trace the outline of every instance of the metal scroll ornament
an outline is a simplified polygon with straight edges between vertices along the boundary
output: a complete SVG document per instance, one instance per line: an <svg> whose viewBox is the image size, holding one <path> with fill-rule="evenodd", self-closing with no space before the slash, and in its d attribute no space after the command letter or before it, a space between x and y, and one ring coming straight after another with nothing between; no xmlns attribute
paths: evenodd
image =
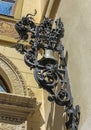
<svg viewBox="0 0 91 130"><path fill-rule="evenodd" d="M34 19L32 17L37 13L36 9L34 15L28 14L15 24L15 28L19 35L19 39L17 44L15 46L16 50L20 52L22 54L24 54L24 60L26 64L26 65L30 67L30 69L34 69L34 76L40 88L42 88L47 91L50 95L49 94L48 99L50 102L54 102L53 101L60 106L64 106L65 111L67 116L67 120L65 124L67 129L76 130L78 130L78 126L80 117L80 112L79 105L78 105L74 107L73 105L73 101L71 93L70 86L67 69L67 53L65 57L64 54L64 46L62 45L61 38L63 38L64 34L64 28L60 18L55 20L44 17L44 19L41 23L37 25L34 23ZM18 42L23 40L25 41L27 40L29 41L30 47L26 45L22 44L21 44ZM38 60L38 54L41 49L42 51L42 58ZM53 28L53 23L55 23L55 28Z"/></svg>

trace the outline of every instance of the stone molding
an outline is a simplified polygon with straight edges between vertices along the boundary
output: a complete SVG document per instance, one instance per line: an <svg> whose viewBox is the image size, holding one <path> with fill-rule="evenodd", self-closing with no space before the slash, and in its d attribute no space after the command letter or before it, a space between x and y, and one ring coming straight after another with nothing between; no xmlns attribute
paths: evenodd
<svg viewBox="0 0 91 130"><path fill-rule="evenodd" d="M16 66L7 58L2 54L0 52L0 68L2 72L4 75L4 76L9 83L10 81L9 88L11 91L11 93L16 94L23 95L27 95L27 89L26 84L24 80L22 75L21 74L18 70ZM35 96L34 95L31 89L30 88L31 96Z"/></svg>
<svg viewBox="0 0 91 130"><path fill-rule="evenodd" d="M12 124L18 125L25 122L27 119L28 115L32 115L35 111L37 107L37 105L36 98L21 96L13 94L5 93L0 93L0 122L4 122Z"/></svg>

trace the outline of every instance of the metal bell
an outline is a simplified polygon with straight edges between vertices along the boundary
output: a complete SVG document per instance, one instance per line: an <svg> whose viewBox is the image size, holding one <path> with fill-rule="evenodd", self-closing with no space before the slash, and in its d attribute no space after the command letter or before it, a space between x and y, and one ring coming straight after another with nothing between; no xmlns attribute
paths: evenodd
<svg viewBox="0 0 91 130"><path fill-rule="evenodd" d="M43 58L39 60L39 64L43 65L50 64L57 64L58 63L56 58L54 56L54 51L50 49L45 49L43 56Z"/></svg>

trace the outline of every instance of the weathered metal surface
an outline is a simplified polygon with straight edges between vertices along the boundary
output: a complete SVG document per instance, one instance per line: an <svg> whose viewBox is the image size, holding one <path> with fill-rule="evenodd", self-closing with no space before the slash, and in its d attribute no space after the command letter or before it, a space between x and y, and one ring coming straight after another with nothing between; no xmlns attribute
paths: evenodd
<svg viewBox="0 0 91 130"><path fill-rule="evenodd" d="M34 76L36 80L40 87L44 89L50 93L50 96L48 96L48 100L52 102L53 101L57 104L61 106L65 106L65 112L66 110L68 120L67 121L65 124L67 129L76 130L78 129L78 127L80 116L80 112L78 104L75 108L73 105L73 101L71 93L70 86L67 69L67 57L64 56L64 46L62 45L61 38L63 38L64 34L64 29L63 24L61 21L61 19L58 19L55 21L52 19L47 18L45 17L43 21L38 25L37 26L28 14L27 16L22 18L18 23L16 23L15 27L20 36L20 40L27 40L30 35L31 38L29 42L29 44L32 46L29 48L27 48L27 46L19 43L15 46L17 50L18 51L22 54L24 54L24 60L26 64L26 65L30 67L30 69L34 69ZM43 51L43 56L39 61L38 58L38 52L41 48ZM59 58L57 60L54 56L55 52L57 54ZM60 86L60 90L56 91L53 90ZM55 27L53 29L53 22L55 22Z"/></svg>

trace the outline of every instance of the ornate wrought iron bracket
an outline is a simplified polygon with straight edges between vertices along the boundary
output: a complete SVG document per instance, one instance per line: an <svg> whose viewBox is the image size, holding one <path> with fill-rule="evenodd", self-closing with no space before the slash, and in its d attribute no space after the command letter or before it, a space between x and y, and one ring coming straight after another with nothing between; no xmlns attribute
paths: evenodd
<svg viewBox="0 0 91 130"><path fill-rule="evenodd" d="M25 45L19 43L16 45L15 46L16 50L20 52L22 54L24 54L24 60L26 64L26 65L30 67L30 69L34 69L34 76L40 88L42 88L48 92L49 92L48 100L51 102L53 102L53 101L60 106L64 106L65 111L67 114L67 120L65 124L67 129L76 130L78 130L78 126L80 117L80 112L79 105L78 105L74 107L73 104L73 99L71 93L70 86L67 69L67 56L68 55L64 56L64 46L62 45L61 38L63 38L64 34L64 28L60 18L55 20L51 19L45 17L43 21L38 25L37 26L34 22L34 20L31 16L31 14L28 14L15 24L15 28L19 35L20 39L18 42L21 40L27 40L30 36L31 38L29 42L29 44L32 46L29 48ZM38 58L38 52L41 48L43 51L42 57L39 61ZM55 22L55 28L53 28L53 22ZM58 58L54 58L56 54ZM36 10L35 9L35 13L34 16L36 14ZM61 88L59 89L57 91L57 88Z"/></svg>

